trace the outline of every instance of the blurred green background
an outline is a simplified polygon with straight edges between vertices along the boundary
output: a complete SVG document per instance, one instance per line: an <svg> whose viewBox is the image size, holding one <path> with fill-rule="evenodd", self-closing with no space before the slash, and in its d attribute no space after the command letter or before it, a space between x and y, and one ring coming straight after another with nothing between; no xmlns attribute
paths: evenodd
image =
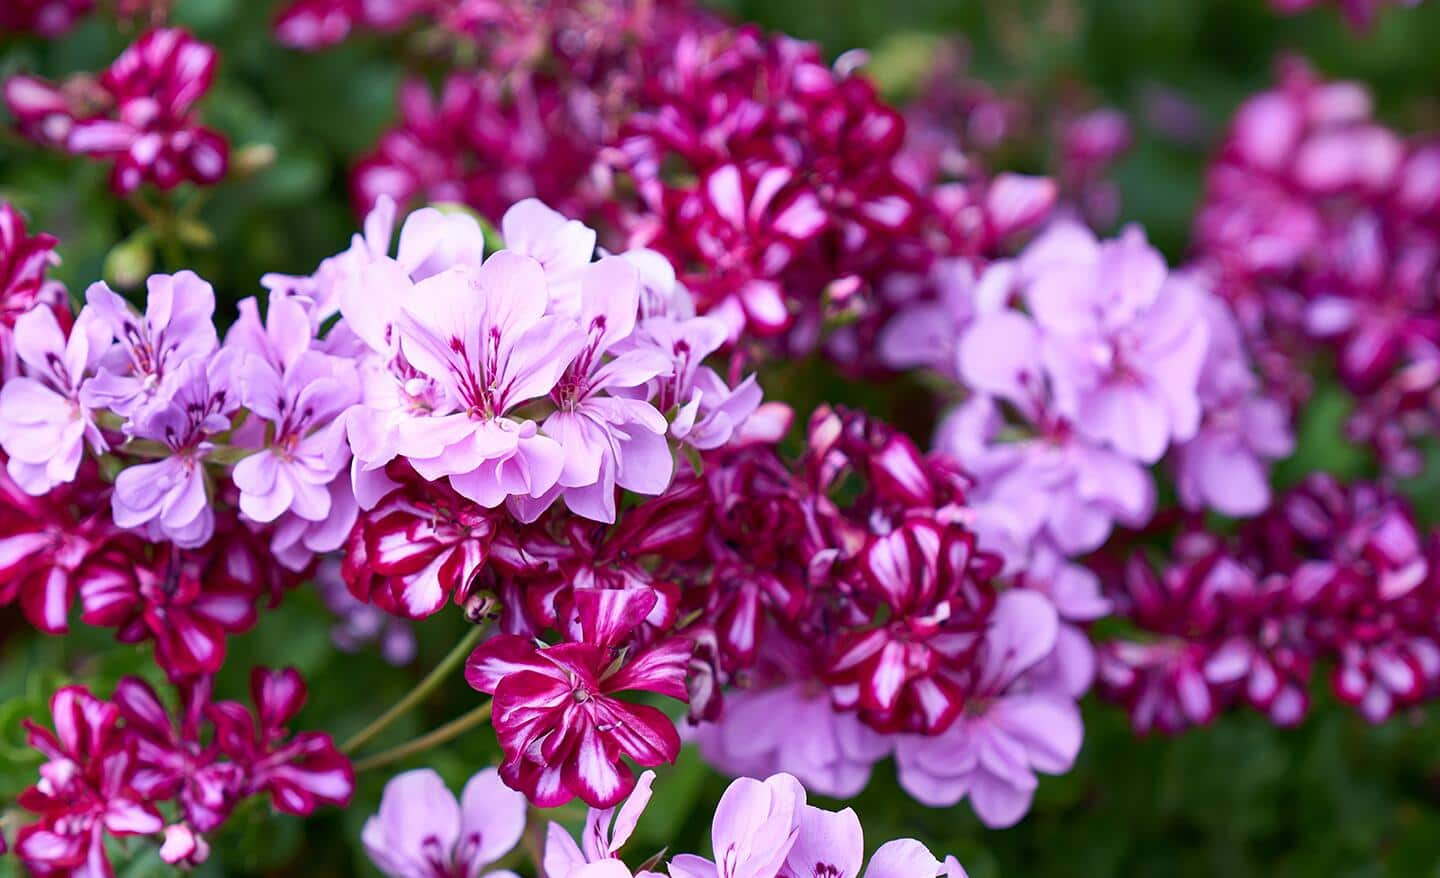
<svg viewBox="0 0 1440 878"><path fill-rule="evenodd" d="M1275 731L1257 717L1240 714L1178 739L1134 739L1118 710L1088 702L1086 743L1078 766L1068 777L1043 779L1034 812L1016 829L987 832L963 805L946 811L921 809L899 791L886 765L856 803L871 843L906 834L959 855L974 878L993 876L1440 876L1440 724L1425 710L1373 729L1317 692L1321 707L1301 731ZM1330 7L1293 18L1276 17L1260 0L731 0L715 4L734 17L821 42L831 56L854 46L872 50L872 72L897 100L913 92L939 39L960 35L971 45L971 74L1044 104L1074 93L1127 111L1135 124L1136 146L1118 167L1123 219L1141 222L1173 259L1182 258L1208 150L1237 103L1268 83L1276 56L1301 53L1329 76L1361 79L1374 89L1381 118L1407 132L1440 131L1440 1L1386 13L1370 34L1352 33ZM393 95L402 74L394 40L363 37L316 56L282 50L269 37L272 4L253 0L178 0L173 18L222 50L219 82L204 105L206 117L237 145L270 144L278 150L275 165L248 180L219 187L200 213L215 242L196 239L180 254L154 253L137 234L135 211L106 193L103 168L42 153L0 134L0 195L27 210L36 227L60 235L64 264L56 273L76 295L100 276L194 267L230 301L256 293L264 272L308 273L321 258L342 249L355 226L344 184L347 168L393 118ZM460 636L455 620L435 619L418 626L422 657L413 669L390 669L372 655L349 656L329 648L329 616L314 594L304 590L235 643L220 694L240 698L251 664L295 664L311 682L311 702L301 722L345 735L393 701ZM103 695L125 673L152 673L147 656L83 628L65 641L32 637L9 610L0 610L0 803L33 780L36 762L24 745L17 718L42 713L47 692L72 675L92 682ZM257 821L227 830L204 874L374 875L357 846L360 826L375 807L384 777L366 776L353 809L312 820ZM710 809L726 783L689 757L665 773L631 851L706 849ZM94 18L58 42L0 41L0 76L21 70L52 76L104 67L130 38ZM1341 413L1320 406L1304 428L1301 457L1286 472L1350 461L1336 436ZM459 679L385 735L391 744L439 724L472 706L475 697ZM488 732L480 731L433 760L454 786L495 756ZM1156 108L1178 99L1192 117L1195 137L1175 138L1156 118ZM123 877L160 873L153 853L120 868ZM1044 167L1044 143L1014 160L1020 171ZM1434 493L1425 491L1421 513L1435 519ZM813 391L851 395L836 382Z"/></svg>

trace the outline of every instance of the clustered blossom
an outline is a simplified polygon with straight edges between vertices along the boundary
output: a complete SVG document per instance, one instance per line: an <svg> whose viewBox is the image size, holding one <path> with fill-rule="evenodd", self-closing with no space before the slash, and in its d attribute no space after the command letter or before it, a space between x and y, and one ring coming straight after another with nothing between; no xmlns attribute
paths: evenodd
<svg viewBox="0 0 1440 878"><path fill-rule="evenodd" d="M29 235L24 217L10 203L0 203L0 380L8 380L18 373L18 354L15 337L16 323L19 318L39 305L56 306L64 299L63 285L45 278L46 271L59 261L53 250L58 242L53 236L41 233Z"/></svg>
<svg viewBox="0 0 1440 878"><path fill-rule="evenodd" d="M214 184L225 176L229 147L223 135L199 123L194 107L211 86L217 61L216 51L179 28L158 28L145 32L96 78L78 76L58 85L29 75L14 75L4 82L4 99L22 134L43 145L77 155L87 155L113 162L109 185L119 195L128 195L147 182L166 190L187 181L202 185Z"/></svg>
<svg viewBox="0 0 1440 878"><path fill-rule="evenodd" d="M1435 429L1437 388L1440 384L1440 325L1434 317L1440 249L1440 149L1426 139L1410 143L1372 119L1369 92L1354 82L1325 82L1303 64L1292 59L1281 65L1278 86L1243 103L1208 177L1206 197L1196 218L1197 263L1211 276L1211 287L1229 302L1273 392L1295 405L1309 394L1306 358L1319 353L1334 363L1342 383L1359 401L1348 427L1351 438L1372 444L1389 470L1400 476L1416 474L1422 463L1416 440Z"/></svg>
<svg viewBox="0 0 1440 878"><path fill-rule="evenodd" d="M13 0L0 8L0 33L19 33L32 32L44 38L54 38L62 35L78 21L93 11L95 5L94 0Z"/></svg>
<svg viewBox="0 0 1440 878"><path fill-rule="evenodd" d="M1175 732L1209 722L1231 706L1250 705L1283 727L1301 723L1309 710L1312 674L1327 671L1334 695L1373 723L1440 693L1440 635L1433 621L1440 596L1438 543L1422 535L1407 504L1382 488L1365 483L1344 487L1328 476L1316 475L1285 496L1230 540L1197 530L1185 530L1174 540L1174 557L1157 573L1142 553L1106 564L1103 577L1118 611L1144 635L1144 639L1116 639L1100 644L1099 687L1103 694L1126 705L1137 731Z"/></svg>
<svg viewBox="0 0 1440 878"><path fill-rule="evenodd" d="M1101 548L1116 525L1142 527L1155 514L1155 488L1145 468L1173 454L1182 505L1194 510L1208 506L1230 515L1254 515L1268 503L1268 463L1291 451L1288 409L1264 394L1233 316L1195 273L1168 270L1161 256L1133 226L1116 239L1101 242L1080 225L1057 221L1013 259L994 261L978 276L966 267L948 278L943 300L902 309L880 332L880 355L894 368L928 367L958 382L969 396L943 420L936 446L961 460L976 482L971 495L982 546L1003 555L1011 571L1043 565L1049 554L1072 559Z"/></svg>
<svg viewBox="0 0 1440 878"><path fill-rule="evenodd" d="M44 755L39 782L19 795L18 804L36 816L34 822L21 827L15 839L15 855L36 874L112 875L105 847L105 837L150 836L160 847L160 856L170 864L192 866L206 860L209 848L203 835L217 831L239 804L251 796L268 796L275 811L307 817L321 805L346 806L354 790L354 772L326 734L307 732L292 735L287 728L307 698L304 685L295 670L256 670L251 677L252 708L236 702L212 700L210 677L198 678L178 687L178 713L173 714L149 685L133 676L121 680L111 701L102 701L82 686L60 688L51 701L54 732L27 721L29 743ZM167 826L159 805L173 802L176 821Z"/></svg>

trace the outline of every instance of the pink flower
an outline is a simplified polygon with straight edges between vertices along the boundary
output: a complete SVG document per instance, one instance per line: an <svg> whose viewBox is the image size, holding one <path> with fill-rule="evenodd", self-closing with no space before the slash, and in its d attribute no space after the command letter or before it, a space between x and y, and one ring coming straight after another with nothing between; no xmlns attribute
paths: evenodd
<svg viewBox="0 0 1440 878"><path fill-rule="evenodd" d="M1157 461L1171 441L1191 438L1199 427L1200 407L1197 388L1208 337L1199 292L1180 278L1169 275L1161 255L1148 245L1138 227L1128 229L1121 238L1102 244L1080 226L1060 224L1029 245L1020 261L1024 282L1023 295L1040 332L1042 360L1054 391L1057 412L1071 419L1079 432L1145 464Z"/></svg>
<svg viewBox="0 0 1440 878"><path fill-rule="evenodd" d="M569 218L537 199L529 198L518 202L506 210L501 222L501 236L507 250L531 257L540 262L545 271L550 293L549 311L570 316L578 315L581 305L583 276L590 265L596 249L596 232L579 221Z"/></svg>
<svg viewBox="0 0 1440 878"><path fill-rule="evenodd" d="M655 776L654 771L644 771L626 801L619 808L589 809L581 836L581 844L577 845L563 827L554 822L548 823L542 867L546 876L567 876L593 873L580 871L589 864L619 863L618 852L632 835L641 815L651 799L651 791ZM629 875L628 868L623 874ZM653 874L646 872L640 876Z"/></svg>
<svg viewBox="0 0 1440 878"><path fill-rule="evenodd" d="M558 409L544 421L545 433L560 443L566 458L553 493L559 493L571 511L597 521L614 523L616 486L642 494L659 495L669 485L674 461L665 437L669 424L649 401L601 393L612 388L636 388L673 369L671 359L652 349L634 348L607 360L604 354L629 337L634 328L639 302L639 277L633 266L618 257L607 257L581 271L579 326L585 334L585 344L550 394ZM546 497L536 503L548 505Z"/></svg>
<svg viewBox="0 0 1440 878"><path fill-rule="evenodd" d="M678 321L666 316L646 320L638 326L634 336L634 346L658 353L674 365L670 371L656 380L655 406L664 411L675 411L670 427L671 437L700 450L711 450L726 445L760 405L763 395L753 373L732 387L711 368L703 365L704 360L725 343L725 327L712 318L692 318Z"/></svg>
<svg viewBox="0 0 1440 878"><path fill-rule="evenodd" d="M102 486L95 471L82 469L79 481L57 488L38 498L21 490L4 471L0 471L0 605L18 604L29 622L46 633L65 633L68 629L68 617L76 592L76 570L116 532L102 494Z"/></svg>
<svg viewBox="0 0 1440 878"><path fill-rule="evenodd" d="M564 466L564 451L556 441L539 433L535 422L506 417L511 408L550 392L584 341L573 320L545 314L548 295L543 269L535 260L503 251L492 256L476 273L452 270L420 282L396 321L403 352L418 371L446 390L451 411L413 419L408 430L402 425L399 450L425 479L448 478L455 491L484 506L494 507L511 495L540 497L557 483Z"/></svg>
<svg viewBox="0 0 1440 878"><path fill-rule="evenodd" d="M1067 692L1029 691L1021 679L1054 649L1059 629L1055 608L1038 593L1011 590L1000 597L980 655L978 675L965 712L949 729L934 737L902 736L895 745L901 784L918 800L933 807L947 807L968 796L977 815L989 827L1014 825L1028 811L1037 782L1036 773L1059 774L1069 771L1078 753L1083 733L1078 706Z"/></svg>
<svg viewBox="0 0 1440 878"><path fill-rule="evenodd" d="M578 796L593 807L613 807L633 789L636 779L620 758L623 754L645 768L675 760L681 743L671 720L654 707L624 702L613 696L624 691L648 691L684 701L687 697L684 679L691 648L687 639L668 639L635 654L621 666L613 662L610 650L654 609L654 591L577 590L576 597L585 639L542 648L517 635L498 635L478 647L467 663L466 676L473 689L494 694L493 724L506 758L500 770L508 785L521 790L539 807L555 807Z"/></svg>
<svg viewBox="0 0 1440 878"><path fill-rule="evenodd" d="M42 874L58 872L104 876L112 874L105 848L105 834L120 837L158 833L164 825L157 809L134 788L138 768L133 746L118 728L119 712L115 706L98 700L82 687L70 686L57 690L50 703L55 726L55 734L26 721L30 745L43 753L47 761L40 767L41 782L19 794L18 804L39 816L38 822L21 828L16 838L15 854L31 869Z"/></svg>
<svg viewBox="0 0 1440 878"><path fill-rule="evenodd" d="M82 384L98 364L109 342L110 330L92 313L84 311L71 327L68 340L50 307L38 307L16 320L15 350L25 367L23 375L6 380L0 388L0 446L8 456L7 472L24 491L39 495L75 479L87 444L97 454L108 451L108 444L91 416L91 405L82 400Z"/></svg>
<svg viewBox="0 0 1440 878"><path fill-rule="evenodd" d="M153 539L168 539L181 548L193 548L206 544L214 531L214 512L208 495L204 472L205 458L213 447L207 437L230 428L230 415L240 406L233 380L234 352L223 352L205 363L199 358L187 360L173 376L173 396L128 425L133 437L160 442L170 454L159 461L126 467L116 478L112 510L116 524L126 529L141 529Z"/></svg>
<svg viewBox="0 0 1440 878"><path fill-rule="evenodd" d="M251 520L268 524L288 512L307 522L321 525L342 510L332 508L330 486L349 464L349 451L344 442L344 424L337 417L360 399L359 384L352 362L313 350L309 321L299 303L282 299L271 304L266 330L267 349L252 351L232 333L227 339L227 348L243 352L238 377L242 399L251 416L267 423L267 446L239 461L231 475L240 493L239 508ZM330 549L338 548L349 526L337 526ZM242 314L253 314L253 300L247 300L251 308L242 307ZM346 505L353 522L354 503ZM348 481L341 479L340 489L348 489Z"/></svg>
<svg viewBox="0 0 1440 878"><path fill-rule="evenodd" d="M159 850L160 858L168 864L185 869L191 869L204 863L209 858L210 850L208 842L188 826L182 823L168 825L165 829L165 839Z"/></svg>
<svg viewBox="0 0 1440 878"><path fill-rule="evenodd" d="M275 22L275 36L283 45L308 51L314 51L342 42L356 26L382 31L397 29L426 8L426 0L292 0L281 12Z"/></svg>
<svg viewBox="0 0 1440 878"><path fill-rule="evenodd" d="M13 0L0 10L0 32L34 32L45 38L55 38L69 30L75 22L87 15L93 10L95 0Z"/></svg>
<svg viewBox="0 0 1440 878"><path fill-rule="evenodd" d="M147 281L146 312L143 317L104 283L93 284L87 291L87 311L92 311L118 342L106 352L97 374L84 388L87 403L96 408L107 408L125 417L135 416L154 401L163 401L174 389L171 375L189 360L211 356L219 344L213 323L215 302L212 286L192 272L182 271L172 275L152 275Z"/></svg>
<svg viewBox="0 0 1440 878"><path fill-rule="evenodd" d="M488 867L503 858L518 844L525 829L527 805L523 795L505 787L494 768L478 772L466 783L459 802L432 769L418 769L395 776L385 786L379 813L367 819L361 837L367 853L378 868L390 878L438 878L442 875L471 878L511 876L510 871L487 871Z"/></svg>
<svg viewBox="0 0 1440 878"><path fill-rule="evenodd" d="M45 234L27 235L25 219L13 206L6 202L0 202L0 380L8 380L19 373L19 364L15 344L15 326L19 318L39 305L58 306L64 301L64 287L58 282L45 280L46 269L59 261L53 251L58 242L53 236Z"/></svg>
<svg viewBox="0 0 1440 878"><path fill-rule="evenodd" d="M803 648L784 636L769 637L760 651L760 664L748 675L751 685L726 691L721 715L713 722L701 723L692 733L706 762L731 775L768 776L782 771L795 777L809 790L829 797L848 798L857 795L868 783L873 765L888 756L894 746L891 740L865 725L856 713L834 708L829 689L818 680Z"/></svg>

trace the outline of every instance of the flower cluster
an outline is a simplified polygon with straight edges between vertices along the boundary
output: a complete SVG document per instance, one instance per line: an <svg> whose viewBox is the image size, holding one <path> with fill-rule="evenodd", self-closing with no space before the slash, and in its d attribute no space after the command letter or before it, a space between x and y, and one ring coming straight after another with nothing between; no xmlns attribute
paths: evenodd
<svg viewBox="0 0 1440 878"><path fill-rule="evenodd" d="M1278 87L1249 99L1238 111L1218 159L1209 170L1207 195L1196 222L1197 254L1216 291L1230 302L1275 391L1297 402L1307 394L1305 356L1322 352L1333 362L1341 380L1360 402L1349 428L1352 438L1373 444L1387 468L1399 475L1413 475L1422 464L1414 440L1435 429L1435 388L1440 385L1440 324L1434 318L1440 225L1440 149L1425 141L1410 144L1372 119L1369 93L1355 82L1324 82L1298 60L1282 65Z"/></svg>
<svg viewBox="0 0 1440 878"><path fill-rule="evenodd" d="M79 20L92 12L95 4L93 0L13 0L0 9L0 33L34 33L44 38L55 38L65 33Z"/></svg>
<svg viewBox="0 0 1440 878"><path fill-rule="evenodd" d="M211 87L217 59L214 49L179 29L159 28L145 32L97 78L79 75L57 85L26 74L9 77L4 84L4 100L24 136L51 148L112 161L111 187L117 194L128 195L147 182L166 190L187 181L202 185L214 184L226 175L229 147L224 136L198 122L194 106Z"/></svg>
<svg viewBox="0 0 1440 878"><path fill-rule="evenodd" d="M15 855L36 874L112 875L106 851L106 837L151 836L160 846L160 857L174 865L193 866L207 859L209 848L204 835L218 830L240 803L253 796L267 796L277 812L307 816L321 805L346 806L354 789L354 774L348 761L336 751L328 735L310 732L292 735L287 728L306 700L306 688L295 670L256 670L250 679L253 709L237 702L213 700L211 677L198 678L178 687L179 705L174 715L147 683L131 676L120 681L111 701L103 701L81 686L62 687L51 700L54 732L27 721L30 744L44 756L39 782L22 793L17 802L37 818L20 829L15 842ZM175 821L167 825L158 805L173 802Z"/></svg>
<svg viewBox="0 0 1440 878"><path fill-rule="evenodd" d="M1440 633L1434 622L1440 596L1437 545L1423 538L1406 503L1370 483L1343 487L1330 477L1316 475L1278 501L1232 540L1189 529L1174 540L1174 556L1158 574L1141 554L1105 566L1104 580L1118 611L1144 634L1144 639L1118 639L1100 644L1099 688L1103 694L1126 705L1136 730L1172 732L1207 723L1230 706L1248 704L1282 727L1301 723L1309 708L1312 673L1326 667L1335 696L1374 723L1440 692Z"/></svg>
<svg viewBox="0 0 1440 878"><path fill-rule="evenodd" d="M797 878L860 878L864 861L863 829L853 809L830 812L807 803L805 789L793 776L778 773L763 780L742 777L731 784L717 805L712 824L712 843L717 863L693 854L671 855L666 872L657 872L663 851L633 871L620 857L621 849L630 841L651 798L654 772L647 772L621 806L588 810L580 844L557 823L549 823L542 860L543 873L551 878L702 878L716 875ZM399 775L387 782L379 813L366 822L363 841L374 863L390 878L426 878L437 875L502 875L485 871L517 846L525 825L525 799L503 788L493 768L476 773L466 784L458 803L437 773L424 768ZM868 878L964 878L965 872L953 856L940 861L918 841L900 838L878 847L862 874Z"/></svg>

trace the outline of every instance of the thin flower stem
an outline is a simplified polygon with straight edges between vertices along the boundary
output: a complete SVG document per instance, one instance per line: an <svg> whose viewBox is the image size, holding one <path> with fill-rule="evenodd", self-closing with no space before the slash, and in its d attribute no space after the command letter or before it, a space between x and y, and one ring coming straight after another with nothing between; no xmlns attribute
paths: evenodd
<svg viewBox="0 0 1440 878"><path fill-rule="evenodd" d="M354 766L356 774L388 765L445 743L474 728L483 725L490 719L493 702L488 701L475 709L428 733L391 749L356 762Z"/></svg>
<svg viewBox="0 0 1440 878"><path fill-rule="evenodd" d="M450 676L464 661L473 650L489 626L489 619L474 626L424 679L380 716L351 738L341 747L345 754L352 754L384 730L396 719L420 703Z"/></svg>

